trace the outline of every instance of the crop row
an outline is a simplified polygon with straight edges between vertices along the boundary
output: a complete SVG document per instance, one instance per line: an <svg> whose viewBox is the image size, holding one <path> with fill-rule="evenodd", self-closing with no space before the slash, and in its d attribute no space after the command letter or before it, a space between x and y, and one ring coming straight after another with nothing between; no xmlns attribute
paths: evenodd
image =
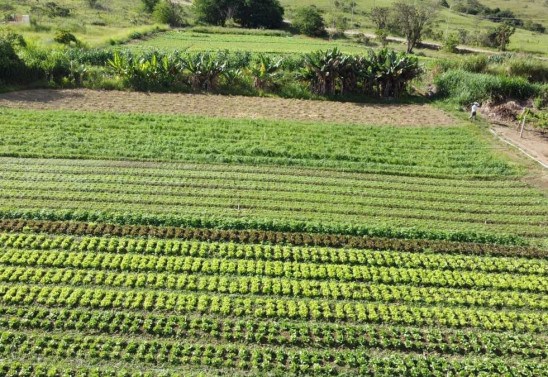
<svg viewBox="0 0 548 377"><path fill-rule="evenodd" d="M519 181L462 181L427 179L416 179L394 176L351 175L337 172L316 170L306 171L294 168L288 171L280 171L280 168L265 167L266 171L255 171L253 166L224 166L200 165L192 167L175 165L172 170L167 170L163 173L156 167L151 169L150 164L144 165L138 163L130 169L128 162L80 161L71 160L71 164L84 162L85 166L79 167L59 165L58 160L47 160L47 164L35 167L27 165L10 168L9 164L0 168L4 178L24 181L47 180L58 182L70 182L89 183L94 181L127 185L137 184L156 186L191 187L226 187L235 189L241 186L242 191L299 192L360 197L367 191L367 197L390 198L404 198L415 200L478 204L493 204L522 207L543 205L547 202L540 192L519 184ZM517 188L524 194L516 198L515 192ZM477 187L478 184L489 185L488 188ZM269 175L268 169L275 169Z"/></svg>
<svg viewBox="0 0 548 377"><path fill-rule="evenodd" d="M451 271L388 267L351 266L346 265L254 260L164 256L133 254L121 254L78 252L17 250L9 249L1 253L0 262L8 265L58 267L92 269L133 272L155 272L219 274L231 274L261 276L308 280L335 280L351 282L369 282L389 284L405 284L457 288L488 288L500 290L524 291L542 293L548 292L548 279L534 275L516 275L504 273L485 273L462 271Z"/></svg>
<svg viewBox="0 0 548 377"><path fill-rule="evenodd" d="M540 192L531 188L519 180L463 180L449 179L417 178L382 174L378 175L329 170L310 169L306 170L296 167L237 165L188 164L149 162L145 163L126 161L38 159L16 159L1 157L3 174L16 173L9 176L36 177L51 176L57 179L64 177L80 178L85 177L116 180L121 178L134 181L169 182L184 180L199 180L223 182L241 182L248 186L267 183L290 187L294 185L312 190L325 187L336 192L349 190L353 188L358 190L373 189L394 190L400 192L424 192L430 194L464 195L468 197L477 195L499 197L513 197L518 202L532 198L544 199ZM527 195L516 195L516 190Z"/></svg>
<svg viewBox="0 0 548 377"><path fill-rule="evenodd" d="M390 286L379 284L372 285L368 284L308 281L301 281L287 278L277 279L261 277L205 276L201 275L148 273L129 273L94 271L86 271L70 269L43 269L12 267L3 267L0 273L0 282L16 282L46 285L59 284L74 286L87 286L96 285L104 287L143 288L160 290L165 289L175 290L179 292L198 292L245 295L284 296L303 298L321 298L335 300L365 300L369 302L385 302L453 306L504 308L548 309L548 303L544 295L540 295L509 292L499 292L471 290L461 290L442 288L420 288L405 286Z"/></svg>
<svg viewBox="0 0 548 377"><path fill-rule="evenodd" d="M335 375L341 368L347 368L361 375L379 375L375 372L410 375L423 375L432 370L439 374L446 375L464 370L472 374L488 371L504 374L510 371L519 375L523 374L540 376L544 374L546 365L539 362L507 360L496 358L489 360L472 358L468 359L447 360L438 356L425 356L410 354L397 354L384 356L362 350L312 350L256 347L248 348L237 345L209 345L169 342L157 340L142 340L113 338L98 336L67 336L26 333L0 332L0 353L6 355L12 353L62 357L78 357L85 360L122 361L129 363L141 363L147 365L163 365L178 366L190 364L224 368L251 369L265 371L285 370L290 373Z"/></svg>
<svg viewBox="0 0 548 377"><path fill-rule="evenodd" d="M449 166L443 166L446 162L444 154L440 153L438 157L443 160L439 163L432 164L427 155L418 163L409 162L417 155L406 159L402 157L393 157L348 155L335 159L324 158L320 155L312 156L299 156L292 158L283 155L275 156L246 155L245 151L240 150L234 155L232 150L228 154L214 153L202 153L202 150L191 149L175 161L187 161L195 163L217 164L222 163L252 165L275 165L280 166L295 165L311 169L316 168L327 170L333 169L349 172L372 174L382 174L415 177L453 179L498 179L502 177L515 175L513 169L487 158L476 159L474 154L467 154L453 155L450 160L457 161ZM36 158L49 158L58 157L80 159L93 159L109 157L123 160L158 161L158 153L165 149L174 150L175 147L165 147L151 151L141 156L136 156L135 152L128 150L121 151L122 156L107 156L99 154L79 153L73 153L64 146L51 153L33 153L27 149L23 152L16 152L12 151L4 152L0 151L0 156ZM461 163L462 160L474 160L475 166L470 166L470 163ZM164 161L173 161L173 159L164 159ZM182 150L178 144L178 151ZM205 139L199 142L208 142ZM109 144L106 140L103 145ZM133 146L134 151L139 149ZM478 163L481 159L483 164Z"/></svg>
<svg viewBox="0 0 548 377"><path fill-rule="evenodd" d="M210 338L217 342L223 341L276 346L357 348L362 347L411 352L422 352L461 355L503 355L545 359L548 355L545 339L526 334L500 333L459 330L372 325L364 325L300 322L281 320L273 322L199 316L194 317L169 315L147 314L123 311L109 311L62 309L57 309L38 307L25 308L0 306L0 327L11 330L76 331L97 334L116 334L124 336L143 336L168 338L173 340L204 339Z"/></svg>
<svg viewBox="0 0 548 377"><path fill-rule="evenodd" d="M125 206L136 206L136 210L148 208L159 213L175 213L179 209L188 212L205 209L215 212L221 209L236 209L256 212L271 216L278 214L284 216L285 212L292 210L297 211L303 216L334 215L337 220L343 220L342 216L361 218L375 217L380 222L389 220L393 217L409 220L421 221L438 220L452 224L457 223L491 225L507 225L507 229L514 229L520 234L518 225L527 225L531 227L542 227L548 224L544 208L532 215L493 210L489 211L493 206L468 209L461 205L459 210L455 210L442 204L418 206L413 200L399 205L387 199L373 204L366 198L362 204L360 198L351 198L343 202L329 198L291 198L284 195L279 199L267 192L248 195L231 190L208 190L181 191L175 194L164 192L164 190L154 192L132 193L131 190L116 188L114 192L103 189L91 189L86 184L85 189L61 187L54 188L42 187L34 183L27 189L3 189L0 196L6 200L15 200L31 203L42 201L46 203L52 201L82 203L89 203L90 208L100 209L107 204L115 210L120 210ZM45 208L56 208L53 203ZM173 208L173 211L166 211L165 207Z"/></svg>
<svg viewBox="0 0 548 377"><path fill-rule="evenodd" d="M398 191L388 182L375 182L358 186L351 180L341 182L346 186L314 185L314 182L296 183L286 182L282 179L276 181L274 177L267 181L248 179L239 176L227 177L184 177L178 178L145 176L135 168L134 175L116 175L106 170L103 174L92 173L84 174L65 174L41 172L8 171L4 168L1 173L7 187L27 187L29 182L36 182L43 186L53 187L54 183L69 187L76 184L95 187L108 187L110 191L121 187L136 192L147 191L154 193L150 188L161 188L167 192L177 193L183 189L190 191L201 189L235 190L240 193L253 192L257 195L264 191L279 196L291 197L295 195L311 197L330 197L348 201L346 196L363 201L367 200L372 203L379 202L404 203L411 206L412 201L425 204L439 203L460 210L459 205L476 205L480 209L514 212L521 208L527 213L541 210L546 203L544 199L535 194L515 197L515 189L508 192L498 190L472 189L465 193L436 191L431 192L421 186L415 187L402 186Z"/></svg>
<svg viewBox="0 0 548 377"><path fill-rule="evenodd" d="M397 375L402 377L424 375L446 377L461 375L460 371L464 368L472 374L480 374L484 376L498 376L502 374L512 372L512 375L531 375L542 376L541 371L533 366L519 363L508 364L500 360L488 361L458 361L446 362L431 355L423 359L397 356L388 356L381 358L370 358L365 365L360 366L358 375L363 376L387 377ZM55 362L28 362L4 360L0 360L0 372L7 377L159 377L184 377L197 374L190 374L186 365L183 370L149 369L141 365L137 371L134 366L128 367L119 367L115 369L111 367L87 367ZM295 367L291 372L285 369L277 370L273 368L269 369L269 375L278 376L318 375L319 376L338 375L337 371L316 366L310 368L304 365L299 368ZM202 358L191 357L189 365L199 365L198 375L214 375L221 371L232 376L249 376L249 371L238 372L232 368L229 373L226 369L219 368L203 370ZM243 362L242 367L247 365Z"/></svg>
<svg viewBox="0 0 548 377"><path fill-rule="evenodd" d="M17 219L0 219L0 231L18 232L25 231L54 234L66 234L82 236L94 236L110 235L122 237L126 236L143 237L155 237L167 239L179 239L209 241L220 241L246 243L288 244L295 245L309 245L327 247L347 247L377 250L397 250L405 252L421 252L424 257L431 256L423 252L426 248L429 253L452 254L488 255L516 257L520 256L530 258L545 258L546 251L532 247L497 245L479 243L438 241L422 239L415 239L407 240L353 236L336 234L292 233L254 230L233 230L190 228L126 225L96 223L52 221ZM337 264L339 260L331 260L331 255L327 261ZM347 263L353 264L349 257Z"/></svg>
<svg viewBox="0 0 548 377"><path fill-rule="evenodd" d="M114 253L118 254L135 253L162 256L184 256L273 261L341 264L350 265L361 265L383 267L418 268L433 270L462 270L484 272L505 272L543 275L548 274L548 264L546 260L538 260L499 257L476 257L390 251L381 251L311 247L302 247L275 245L260 245L172 240L105 237L86 237L79 239L69 236L47 236L43 234L0 233L0 247L20 249L49 250L59 250L100 253Z"/></svg>
<svg viewBox="0 0 548 377"><path fill-rule="evenodd" d="M440 128L344 127L314 123L300 123L297 133L294 122L276 122L265 120L234 120L177 116L164 116L146 119L140 114L120 114L106 118L90 113L81 115L76 112L49 112L45 117L40 111L6 110L0 116L3 126L3 143L0 154L15 156L36 157L91 158L182 161L197 161L312 166L411 175L477 177L494 177L515 174L515 170L493 154L486 143L467 127ZM74 139L88 137L85 147L77 143L65 143L62 138L68 131ZM394 147L397 153L386 152ZM20 131L23 126L26 131L23 136ZM108 135L104 134L105 127L109 129Z"/></svg>
<svg viewBox="0 0 548 377"><path fill-rule="evenodd" d="M0 289L0 300L7 304L39 304L56 307L83 307L107 309L122 309L187 313L219 314L225 316L251 316L262 318L295 319L306 320L310 319L330 321L334 320L365 323L388 323L419 326L444 326L453 328L474 327L486 330L510 330L545 333L548 322L548 315L543 313L487 310L441 307L419 307L394 304L347 302L331 302L326 300L302 299L273 299L250 296L245 297L174 293L159 291L133 291L93 288L95 289L64 287L44 287L20 284L14 285L1 284Z"/></svg>
<svg viewBox="0 0 548 377"><path fill-rule="evenodd" d="M386 191L379 193L364 191L356 191L343 194L312 193L305 191L294 191L260 188L254 188L247 186L238 187L226 182L222 184L199 184L192 182L176 186L156 185L143 179L140 184L114 183L91 183L81 178L73 182L65 182L63 177L47 182L30 177L19 177L15 180L4 180L3 189L7 194L14 193L32 192L36 195L47 192L88 194L92 193L103 199L102 195L120 196L126 201L137 195L146 198L146 203L153 204L171 203L180 205L193 198L223 199L229 202L237 199L255 207L281 207L288 202L294 205L297 201L303 209L315 209L314 205L322 204L325 211L333 211L336 207L340 213L355 208L356 214L375 210L375 208L385 208L395 210L409 210L426 211L433 214L439 212L438 217L443 218L443 212L457 213L458 219L477 219L483 214L491 214L489 221L504 223L520 223L541 222L548 214L548 205L541 203L532 206L521 203L518 207L510 198L495 201L491 198L487 198L482 202L467 203L448 196L445 200L436 200L429 196L404 198L401 194L397 197L386 196ZM431 211L434 205L435 211Z"/></svg>
<svg viewBox="0 0 548 377"><path fill-rule="evenodd" d="M495 223L491 223L487 220L476 222L444 220L433 218L420 218L420 214L407 217L391 217L388 211L381 218L365 214L359 215L335 213L301 212L294 209L268 209L249 207L243 202L198 203L187 205L158 205L141 202L126 203L123 199L109 198L103 201L94 202L80 197L64 200L59 200L47 196L23 199L16 195L11 198L3 198L18 200L20 204L16 209L12 206L0 208L2 217L23 217L36 219L114 222L118 220L125 224L195 227L209 227L225 229L258 229L280 231L302 231L403 238L424 238L440 240L518 244L529 242L524 237L545 239L546 235L543 224L537 223L528 225Z"/></svg>
<svg viewBox="0 0 548 377"><path fill-rule="evenodd" d="M109 205L94 204L98 209L94 211L82 211L80 203L70 202L54 201L22 202L18 205L19 209L7 208L0 208L0 218L7 219L17 218L38 220L61 221L71 220L76 221L110 223L121 225L145 225L224 229L253 229L266 231L318 233L393 238L408 238L467 242L490 243L509 245L522 245L528 242L521 237L511 234L496 234L483 232L470 224L466 225L461 231L454 222L451 228L444 229L441 221L436 222L439 226L426 226L427 223L421 222L423 228L412 228L409 220L399 220L392 224L385 224L375 221L373 226L362 222L349 223L305 221L291 218L291 215L295 216L295 212L288 212L285 219L262 217L242 217L241 212L235 208L230 211L239 213L239 217L218 217L201 212L194 216L186 207L181 214L176 214L176 208L170 207L164 209L171 214L154 214L149 211L145 212L146 207L142 207L138 212L128 213L128 206L117 203L123 211L117 212ZM531 227L519 227L519 233L524 235L538 237L545 237L546 233L542 227ZM512 226L490 225L489 230L512 228ZM45 209L58 206L57 210ZM277 214L283 218L284 212Z"/></svg>

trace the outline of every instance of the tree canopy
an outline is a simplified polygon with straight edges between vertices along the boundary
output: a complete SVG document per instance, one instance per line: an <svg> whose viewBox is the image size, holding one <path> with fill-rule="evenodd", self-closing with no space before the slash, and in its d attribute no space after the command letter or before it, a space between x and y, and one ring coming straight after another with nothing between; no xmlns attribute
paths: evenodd
<svg viewBox="0 0 548 377"><path fill-rule="evenodd" d="M293 18L293 26L302 34L310 36L318 36L320 37L326 35L325 23L322 15L320 11L314 6L308 6L297 9Z"/></svg>
<svg viewBox="0 0 548 377"><path fill-rule="evenodd" d="M194 0L193 6L198 21L215 25L224 26L227 21L232 19L243 27L256 28L277 28L282 27L284 11L278 0Z"/></svg>

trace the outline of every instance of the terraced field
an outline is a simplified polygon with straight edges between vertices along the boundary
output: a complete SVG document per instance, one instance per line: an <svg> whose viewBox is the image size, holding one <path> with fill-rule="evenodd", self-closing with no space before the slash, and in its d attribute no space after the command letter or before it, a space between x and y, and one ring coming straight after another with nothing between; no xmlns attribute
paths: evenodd
<svg viewBox="0 0 548 377"><path fill-rule="evenodd" d="M372 116L362 124L309 123L300 121L221 119L196 116L101 113L0 108L0 375L28 376L345 375L349 376L548 375L548 231L548 202L545 192L520 180L526 168L502 155L481 129L474 126L453 124L442 127L376 126Z"/></svg>

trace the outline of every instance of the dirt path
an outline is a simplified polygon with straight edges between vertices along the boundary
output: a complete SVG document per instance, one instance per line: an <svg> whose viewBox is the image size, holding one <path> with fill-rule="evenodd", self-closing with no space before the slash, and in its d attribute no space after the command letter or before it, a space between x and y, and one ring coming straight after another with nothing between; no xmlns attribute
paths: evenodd
<svg viewBox="0 0 548 377"><path fill-rule="evenodd" d="M40 109L66 109L88 111L99 111L201 115L217 117L242 118L254 119L259 118L354 124L366 124L408 126L450 126L457 123L454 119L442 111L428 105L366 104L253 97L183 94L146 93L111 91L97 91L82 89L75 90L32 90L13 92L0 94L0 107Z"/></svg>
<svg viewBox="0 0 548 377"><path fill-rule="evenodd" d="M534 159L546 168L548 168L548 139L535 132L526 130L523 134L523 138L520 138L519 132L516 128L493 124L491 128L497 136L506 141L509 142L519 149L525 154Z"/></svg>

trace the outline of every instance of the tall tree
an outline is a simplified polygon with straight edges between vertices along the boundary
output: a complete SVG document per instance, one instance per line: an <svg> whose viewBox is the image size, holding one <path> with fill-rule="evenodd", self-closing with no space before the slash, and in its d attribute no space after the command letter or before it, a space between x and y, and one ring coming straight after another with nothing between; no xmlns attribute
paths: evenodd
<svg viewBox="0 0 548 377"><path fill-rule="evenodd" d="M284 10L278 0L194 0L193 4L195 13L198 21L210 24L224 26L227 20L232 18L243 27L247 27L256 28L260 27L269 28L278 28L282 26Z"/></svg>
<svg viewBox="0 0 548 377"><path fill-rule="evenodd" d="M390 12L390 8L386 7L375 7L371 9L370 16L371 20L375 25L377 30L378 29L385 29L388 27L389 23Z"/></svg>
<svg viewBox="0 0 548 377"><path fill-rule="evenodd" d="M234 16L236 10L241 0L194 0L193 5L195 14L198 21L213 25L224 26L227 20L228 19Z"/></svg>
<svg viewBox="0 0 548 377"><path fill-rule="evenodd" d="M498 26L495 31L495 38L498 48L502 51L506 51L507 46L510 42L510 38L515 32L516 28L508 23L505 23Z"/></svg>
<svg viewBox="0 0 548 377"><path fill-rule="evenodd" d="M261 27L273 29L280 28L283 24L284 9L278 0L242 0L235 12L235 19L242 27L256 28Z"/></svg>
<svg viewBox="0 0 548 377"><path fill-rule="evenodd" d="M394 4L392 9L394 18L393 23L393 27L406 37L407 45L407 53L411 53L416 45L421 41L422 35L428 25L432 22L435 17L436 13L434 6L426 2L417 2L414 4L403 1L399 1Z"/></svg>

